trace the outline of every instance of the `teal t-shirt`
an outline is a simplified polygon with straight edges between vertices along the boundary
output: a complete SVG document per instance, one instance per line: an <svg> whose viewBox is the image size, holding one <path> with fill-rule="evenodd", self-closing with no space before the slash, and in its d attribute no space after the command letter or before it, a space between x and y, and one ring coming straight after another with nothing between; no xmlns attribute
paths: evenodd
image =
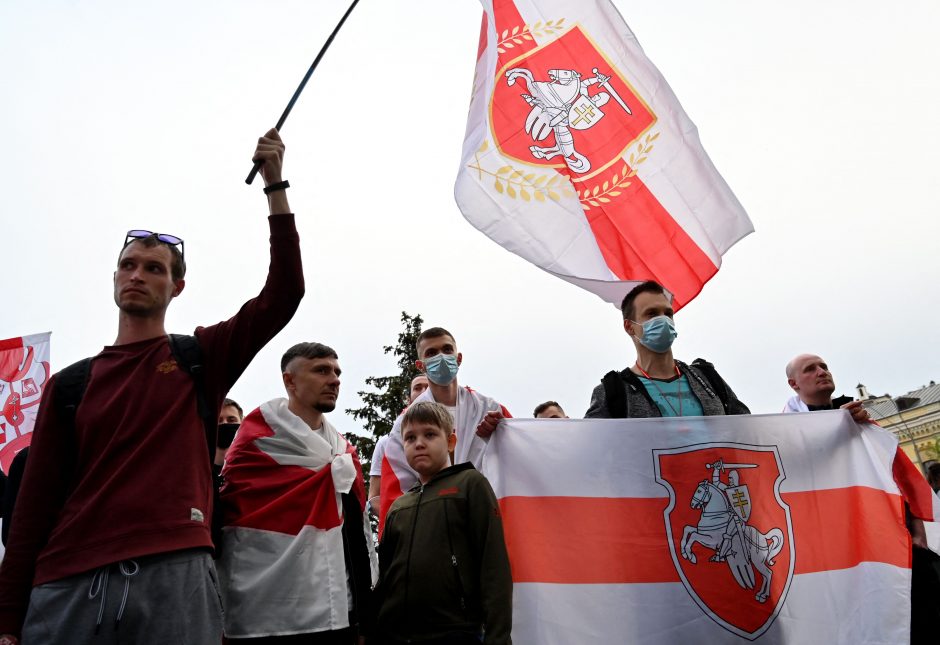
<svg viewBox="0 0 940 645"><path fill-rule="evenodd" d="M651 398L659 408L663 417L694 416L704 416L704 411L699 401L691 390L687 376L683 374L668 381L639 377Z"/></svg>

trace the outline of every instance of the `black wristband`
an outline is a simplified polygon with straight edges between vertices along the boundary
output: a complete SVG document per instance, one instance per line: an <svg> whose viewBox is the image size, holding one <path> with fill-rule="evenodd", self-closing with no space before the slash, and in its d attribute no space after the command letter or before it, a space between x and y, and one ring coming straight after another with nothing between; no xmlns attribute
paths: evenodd
<svg viewBox="0 0 940 645"><path fill-rule="evenodd" d="M279 182L272 184L264 188L263 191L265 195L288 188L290 185L287 179Z"/></svg>

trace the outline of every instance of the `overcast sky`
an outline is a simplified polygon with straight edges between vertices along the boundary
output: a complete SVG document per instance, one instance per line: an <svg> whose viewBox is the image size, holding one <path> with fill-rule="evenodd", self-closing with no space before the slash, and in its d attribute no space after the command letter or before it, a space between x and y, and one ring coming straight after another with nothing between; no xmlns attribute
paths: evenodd
<svg viewBox="0 0 940 645"><path fill-rule="evenodd" d="M900 394L940 377L937 238L940 196L940 73L940 3L930 0L888 3L865 0L777 2L614 1L697 125L705 148L748 212L757 230L726 253L721 271L677 317L676 357L709 359L754 412L778 412L790 393L782 369L799 352L820 352L833 368L839 393L863 381L873 393ZM98 351L117 336L110 278L126 229L142 228L179 235L186 240L187 288L169 310L168 328L181 334L228 317L263 285L268 255L266 209L261 183L243 184L256 138L273 124L346 4L345 0L157 2L12 0L0 4L0 109L4 315L0 316L0 338L51 330L53 370ZM366 376L393 373L394 363L380 348L396 341L401 310L452 330L465 359L458 380L504 402L516 416L528 416L542 399L557 399L572 416L581 416L601 375L635 360L616 309L503 250L464 221L453 199L477 47L481 9L475 0L362 0L315 75L282 133L288 147L284 171L302 239L307 294L292 322L255 360L231 393L248 409L283 393L277 364L285 348L301 340L323 341L338 350L344 372L340 407L355 407ZM354 420L332 414L340 430L357 430Z"/></svg>

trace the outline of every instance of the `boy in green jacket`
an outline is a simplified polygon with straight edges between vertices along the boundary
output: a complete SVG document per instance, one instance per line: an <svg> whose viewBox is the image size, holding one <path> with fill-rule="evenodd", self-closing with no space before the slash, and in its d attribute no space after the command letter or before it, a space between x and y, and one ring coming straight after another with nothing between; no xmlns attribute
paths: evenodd
<svg viewBox="0 0 940 645"><path fill-rule="evenodd" d="M511 643L512 581L497 500L489 483L469 462L450 467L450 456L456 444L452 417L445 407L435 402L418 402L407 410L402 421L402 436L407 462L419 474L419 483L392 504L379 549L380 575L377 591L379 644L420 643L424 645L503 645Z"/></svg>

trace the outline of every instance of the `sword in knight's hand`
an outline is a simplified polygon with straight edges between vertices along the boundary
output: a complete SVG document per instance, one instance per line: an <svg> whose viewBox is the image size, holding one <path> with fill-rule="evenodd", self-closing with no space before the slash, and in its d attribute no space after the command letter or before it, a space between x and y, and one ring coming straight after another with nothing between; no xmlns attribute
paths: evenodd
<svg viewBox="0 0 940 645"><path fill-rule="evenodd" d="M614 89L610 84L609 81L611 77L600 74L598 68L594 68L593 71L598 80L598 84L606 90L621 106L629 115L632 115L632 111L626 103Z"/></svg>
<svg viewBox="0 0 940 645"><path fill-rule="evenodd" d="M724 470L754 468L759 466L755 464L734 464L724 463L720 465ZM718 462L713 464L706 464L706 469L712 469L719 466Z"/></svg>

